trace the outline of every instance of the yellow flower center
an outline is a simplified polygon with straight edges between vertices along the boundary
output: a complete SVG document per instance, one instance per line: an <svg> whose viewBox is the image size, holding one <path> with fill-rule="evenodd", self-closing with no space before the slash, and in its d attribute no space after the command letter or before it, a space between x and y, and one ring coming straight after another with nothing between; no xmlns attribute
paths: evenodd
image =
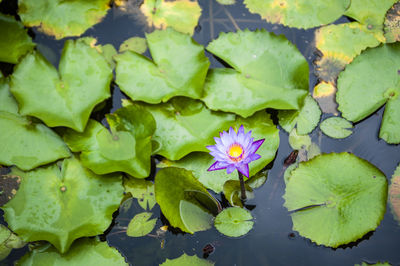
<svg viewBox="0 0 400 266"><path fill-rule="evenodd" d="M243 153L243 149L242 146L236 143L232 145L231 145L229 149L228 154L230 158L235 160L239 159L240 160Z"/></svg>

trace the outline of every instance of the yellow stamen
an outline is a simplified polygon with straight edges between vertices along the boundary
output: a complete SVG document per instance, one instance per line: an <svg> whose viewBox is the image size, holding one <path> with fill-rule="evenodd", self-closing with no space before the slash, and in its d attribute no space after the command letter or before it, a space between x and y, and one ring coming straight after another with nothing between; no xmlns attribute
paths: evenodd
<svg viewBox="0 0 400 266"><path fill-rule="evenodd" d="M241 145L234 143L236 144L231 145L229 149L228 154L231 158L238 158L242 155L243 151L243 147L242 149Z"/></svg>

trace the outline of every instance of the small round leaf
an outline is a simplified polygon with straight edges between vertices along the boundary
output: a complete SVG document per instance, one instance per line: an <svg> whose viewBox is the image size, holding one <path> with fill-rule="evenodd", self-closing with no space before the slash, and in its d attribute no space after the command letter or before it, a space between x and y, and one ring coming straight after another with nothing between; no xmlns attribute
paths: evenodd
<svg viewBox="0 0 400 266"><path fill-rule="evenodd" d="M253 228L254 222L252 221L253 217L248 210L237 207L231 207L225 209L220 213L219 213L215 219L215 226L218 231L223 234L227 236L234 237L238 237L246 234Z"/></svg>

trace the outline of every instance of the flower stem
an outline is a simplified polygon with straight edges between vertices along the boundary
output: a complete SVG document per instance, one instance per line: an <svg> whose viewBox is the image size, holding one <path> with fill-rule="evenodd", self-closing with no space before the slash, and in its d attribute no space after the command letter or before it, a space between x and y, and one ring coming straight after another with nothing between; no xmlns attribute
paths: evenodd
<svg viewBox="0 0 400 266"><path fill-rule="evenodd" d="M239 179L241 188L241 200L243 201L247 199L246 194L244 181L242 173L241 174L238 170Z"/></svg>

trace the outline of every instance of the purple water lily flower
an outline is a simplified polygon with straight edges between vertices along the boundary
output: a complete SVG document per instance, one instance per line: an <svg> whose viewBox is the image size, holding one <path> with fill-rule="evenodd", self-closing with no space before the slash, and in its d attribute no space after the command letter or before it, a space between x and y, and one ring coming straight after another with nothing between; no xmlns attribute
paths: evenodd
<svg viewBox="0 0 400 266"><path fill-rule="evenodd" d="M231 126L228 133L224 131L220 134L220 138L215 137L214 139L216 143L215 145L207 146L207 148L216 161L208 170L209 171L227 169L227 173L230 174L236 169L245 176L249 178L249 169L248 164L253 161L257 160L262 157L255 153L263 143L265 139L261 139L256 141L251 137L251 131L245 133L243 125L241 125L237 133L237 134Z"/></svg>

